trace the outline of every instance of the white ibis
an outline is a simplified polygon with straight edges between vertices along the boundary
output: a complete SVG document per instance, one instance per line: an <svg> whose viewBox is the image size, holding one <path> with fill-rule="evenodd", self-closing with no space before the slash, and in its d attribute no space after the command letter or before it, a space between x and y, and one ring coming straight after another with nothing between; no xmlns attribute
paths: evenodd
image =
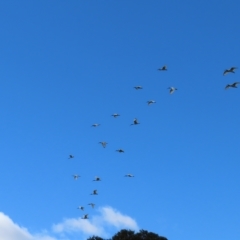
<svg viewBox="0 0 240 240"><path fill-rule="evenodd" d="M84 207L82 206L80 206L76 209L83 210L84 210Z"/></svg>
<svg viewBox="0 0 240 240"><path fill-rule="evenodd" d="M93 181L101 181L100 177L97 177L97 175Z"/></svg>
<svg viewBox="0 0 240 240"><path fill-rule="evenodd" d="M93 126L91 127L97 127L101 125L96 123L91 125Z"/></svg>
<svg viewBox="0 0 240 240"><path fill-rule="evenodd" d="M94 203L90 203L87 205L91 205L92 208L94 208L95 204Z"/></svg>
<svg viewBox="0 0 240 240"><path fill-rule="evenodd" d="M156 101L152 100L147 101L147 104L150 105L154 103L156 103Z"/></svg>
<svg viewBox="0 0 240 240"><path fill-rule="evenodd" d="M92 192L91 195L98 195L97 190L93 190L93 194Z"/></svg>
<svg viewBox="0 0 240 240"><path fill-rule="evenodd" d="M108 143L106 142L98 142L103 146L101 147L105 148Z"/></svg>
<svg viewBox="0 0 240 240"><path fill-rule="evenodd" d="M140 124L137 119L136 117L133 121L133 122L134 123L129 126Z"/></svg>
<svg viewBox="0 0 240 240"><path fill-rule="evenodd" d="M236 71L237 67L231 67L230 69L226 69L223 73L224 76L229 73L235 73L235 69Z"/></svg>
<svg viewBox="0 0 240 240"><path fill-rule="evenodd" d="M135 86L134 88L137 90L143 89L142 86Z"/></svg>
<svg viewBox="0 0 240 240"><path fill-rule="evenodd" d="M88 214L84 214L82 218L83 219L89 219L88 216Z"/></svg>
<svg viewBox="0 0 240 240"><path fill-rule="evenodd" d="M74 175L73 176L74 180L76 180L81 176L76 174Z"/></svg>
<svg viewBox="0 0 240 240"><path fill-rule="evenodd" d="M165 65L157 70L162 71L166 71L167 70L167 66Z"/></svg>
<svg viewBox="0 0 240 240"><path fill-rule="evenodd" d="M126 174L125 177L134 177L134 175L130 174Z"/></svg>
<svg viewBox="0 0 240 240"><path fill-rule="evenodd" d="M227 84L225 88L226 90L230 88L237 88L237 85L240 84L240 82L235 82L232 84Z"/></svg>
<svg viewBox="0 0 240 240"><path fill-rule="evenodd" d="M171 94L173 94L175 90L177 90L179 89L172 87L167 88L170 89L169 92Z"/></svg>
<svg viewBox="0 0 240 240"><path fill-rule="evenodd" d="M115 150L120 153L124 153L124 150L122 149L117 149L119 150Z"/></svg>

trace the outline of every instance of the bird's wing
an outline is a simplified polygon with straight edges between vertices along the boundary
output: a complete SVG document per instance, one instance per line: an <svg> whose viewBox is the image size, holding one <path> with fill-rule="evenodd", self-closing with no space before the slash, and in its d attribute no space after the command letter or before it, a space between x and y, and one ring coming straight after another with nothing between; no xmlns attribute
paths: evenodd
<svg viewBox="0 0 240 240"><path fill-rule="evenodd" d="M229 70L226 69L223 73L223 75L225 75L229 73Z"/></svg>
<svg viewBox="0 0 240 240"><path fill-rule="evenodd" d="M231 84L231 87L238 87L236 86L240 83L238 82L233 82L235 83Z"/></svg>

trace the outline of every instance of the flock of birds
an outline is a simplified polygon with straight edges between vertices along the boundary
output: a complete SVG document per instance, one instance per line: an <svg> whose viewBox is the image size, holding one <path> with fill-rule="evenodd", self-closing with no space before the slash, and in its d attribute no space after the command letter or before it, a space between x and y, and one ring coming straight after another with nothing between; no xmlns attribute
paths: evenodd
<svg viewBox="0 0 240 240"><path fill-rule="evenodd" d="M226 69L223 73L224 76L229 73L235 73L235 69L236 71L237 67L231 67L230 69ZM237 88L237 86L240 82L235 82L231 84L227 84L225 88L226 89L233 88Z"/></svg>
<svg viewBox="0 0 240 240"><path fill-rule="evenodd" d="M236 67L232 67L223 71L223 77L229 73L235 73L235 70L238 68ZM240 84L240 82L235 82L231 84L227 84L225 88L226 90L230 88L237 88L237 85ZM179 90L175 87L169 87L166 89L169 89L169 93L172 94L177 90ZM134 118L133 123L129 125L131 126L140 124L137 118ZM108 143L104 141L102 141L98 143L101 144L103 148L107 148L106 147ZM167 71L167 66L165 65L158 69L160 71ZM156 103L156 101L152 100L150 100L146 102L149 105ZM73 176L74 180L77 180L80 176L81 175L75 174L71 176ZM98 195L98 191L96 189L89 195ZM94 180L92 180L97 182L102 180L101 179L101 178L97 176L96 176ZM121 115L117 113L115 113L110 116L113 116L115 118L119 117ZM134 87L136 90L140 90L144 88L141 86L136 86ZM83 219L89 219L88 214L84 214L82 218ZM96 124L92 124L92 127L98 127L101 125L98 123L94 123ZM125 177L128 177L131 178L135 176L132 174L126 174ZM124 153L124 150L122 149L117 149L116 151L120 153ZM82 206L78 206L77 209L84 211L84 207ZM90 203L87 205L89 205L93 208L95 207L95 203ZM74 157L75 156L70 154L69 157L69 159L73 159Z"/></svg>

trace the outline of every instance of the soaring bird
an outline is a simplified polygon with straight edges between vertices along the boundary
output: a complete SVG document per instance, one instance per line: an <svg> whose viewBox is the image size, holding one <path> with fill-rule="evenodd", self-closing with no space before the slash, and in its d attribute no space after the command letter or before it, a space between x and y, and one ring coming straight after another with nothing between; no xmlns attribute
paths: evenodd
<svg viewBox="0 0 240 240"><path fill-rule="evenodd" d="M143 89L142 86L135 86L134 88L137 90Z"/></svg>
<svg viewBox="0 0 240 240"><path fill-rule="evenodd" d="M83 206L79 206L78 208L77 206L77 209L82 210L84 210L84 207Z"/></svg>
<svg viewBox="0 0 240 240"><path fill-rule="evenodd" d="M130 126L140 124L137 119L136 117L133 121L133 124L130 124Z"/></svg>
<svg viewBox="0 0 240 240"><path fill-rule="evenodd" d="M70 159L74 158L74 156L70 154L68 159Z"/></svg>
<svg viewBox="0 0 240 240"><path fill-rule="evenodd" d="M97 127L101 125L99 124L95 123L97 124L92 124L92 127Z"/></svg>
<svg viewBox="0 0 240 240"><path fill-rule="evenodd" d="M98 195L97 190L93 190L93 194L92 192L91 195Z"/></svg>
<svg viewBox="0 0 240 240"><path fill-rule="evenodd" d="M74 175L73 176L74 180L76 180L81 176L76 174Z"/></svg>
<svg viewBox="0 0 240 240"><path fill-rule="evenodd" d="M223 73L224 76L229 73L235 73L235 69L236 71L237 67L231 67L230 69L226 69Z"/></svg>
<svg viewBox="0 0 240 240"><path fill-rule="evenodd" d="M177 88L171 87L167 88L171 90L169 92L170 94L174 93L175 90L177 90Z"/></svg>
<svg viewBox="0 0 240 240"><path fill-rule="evenodd" d="M167 66L165 65L157 70L162 71L166 71L167 70Z"/></svg>
<svg viewBox="0 0 240 240"><path fill-rule="evenodd" d="M94 203L90 203L87 205L91 205L92 208L94 208L95 204Z"/></svg>
<svg viewBox="0 0 240 240"><path fill-rule="evenodd" d="M119 114L115 113L110 116L113 116L115 118L121 116Z"/></svg>
<svg viewBox="0 0 240 240"><path fill-rule="evenodd" d="M101 181L100 177L97 177L97 175L93 181Z"/></svg>
<svg viewBox="0 0 240 240"><path fill-rule="evenodd" d="M105 148L108 143L106 142L98 142L103 146L101 147Z"/></svg>
<svg viewBox="0 0 240 240"><path fill-rule="evenodd" d="M156 103L156 101L152 100L147 101L147 104L150 105L154 103Z"/></svg>
<svg viewBox="0 0 240 240"><path fill-rule="evenodd" d="M124 153L124 150L122 149L117 149L119 150L115 150L120 153Z"/></svg>
<svg viewBox="0 0 240 240"><path fill-rule="evenodd" d="M125 177L134 177L134 175L130 174L126 174Z"/></svg>
<svg viewBox="0 0 240 240"><path fill-rule="evenodd" d="M88 214L84 214L82 218L83 219L89 219L88 216Z"/></svg>
<svg viewBox="0 0 240 240"><path fill-rule="evenodd" d="M225 88L227 90L229 88L237 88L237 85L240 84L240 82L235 82L232 84L227 84Z"/></svg>

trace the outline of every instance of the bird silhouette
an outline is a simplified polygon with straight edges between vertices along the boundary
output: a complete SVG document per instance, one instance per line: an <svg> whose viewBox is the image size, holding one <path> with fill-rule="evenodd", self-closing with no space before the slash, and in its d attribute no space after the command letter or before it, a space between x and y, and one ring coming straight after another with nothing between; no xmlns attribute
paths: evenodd
<svg viewBox="0 0 240 240"><path fill-rule="evenodd" d="M178 90L179 89L172 87L167 88L170 89L169 92L171 94L172 94L176 91L174 90Z"/></svg>
<svg viewBox="0 0 240 240"><path fill-rule="evenodd" d="M120 153L124 153L124 150L122 149L117 149L119 150L115 150Z"/></svg>
<svg viewBox="0 0 240 240"><path fill-rule="evenodd" d="M83 219L89 219L88 216L88 214L84 214L82 218Z"/></svg>
<svg viewBox="0 0 240 240"><path fill-rule="evenodd" d="M116 113L115 113L110 116L113 116L115 118L119 117L120 115Z"/></svg>
<svg viewBox="0 0 240 240"><path fill-rule="evenodd" d="M98 142L103 146L101 147L105 148L108 143L106 142Z"/></svg>
<svg viewBox="0 0 240 240"><path fill-rule="evenodd" d="M92 124L92 127L97 127L101 125L99 124L95 123L97 124Z"/></svg>
<svg viewBox="0 0 240 240"><path fill-rule="evenodd" d="M130 174L126 174L125 177L134 177L134 175Z"/></svg>
<svg viewBox="0 0 240 240"><path fill-rule="evenodd" d="M130 124L130 126L140 124L137 119L138 118L134 118L133 123L134 124Z"/></svg>
<svg viewBox="0 0 240 240"><path fill-rule="evenodd" d="M76 209L83 210L84 210L84 207L82 206L80 206Z"/></svg>
<svg viewBox="0 0 240 240"><path fill-rule="evenodd" d="M94 191L90 194L93 195L98 195L97 190L92 190Z"/></svg>
<svg viewBox="0 0 240 240"><path fill-rule="evenodd" d="M230 69L226 69L223 73L224 76L229 73L235 73L235 69L236 71L237 67L231 67Z"/></svg>
<svg viewBox="0 0 240 240"><path fill-rule="evenodd" d="M74 180L76 180L81 176L76 174L74 175L73 176Z"/></svg>
<svg viewBox="0 0 240 240"><path fill-rule="evenodd" d="M162 71L166 71L167 70L167 66L165 65L157 70Z"/></svg>
<svg viewBox="0 0 240 240"><path fill-rule="evenodd" d="M143 89L142 86L135 86L134 88L137 90Z"/></svg>
<svg viewBox="0 0 240 240"><path fill-rule="evenodd" d="M226 90L230 88L237 88L237 85L240 84L240 82L235 82L232 84L227 84L225 88Z"/></svg>
<svg viewBox="0 0 240 240"><path fill-rule="evenodd" d="M152 100L147 101L147 104L150 105L154 103L156 103L156 101Z"/></svg>
<svg viewBox="0 0 240 240"><path fill-rule="evenodd" d="M97 175L93 181L101 181L100 177L97 177Z"/></svg>
<svg viewBox="0 0 240 240"><path fill-rule="evenodd" d="M91 205L92 208L94 208L95 204L94 203L90 203L87 205Z"/></svg>

